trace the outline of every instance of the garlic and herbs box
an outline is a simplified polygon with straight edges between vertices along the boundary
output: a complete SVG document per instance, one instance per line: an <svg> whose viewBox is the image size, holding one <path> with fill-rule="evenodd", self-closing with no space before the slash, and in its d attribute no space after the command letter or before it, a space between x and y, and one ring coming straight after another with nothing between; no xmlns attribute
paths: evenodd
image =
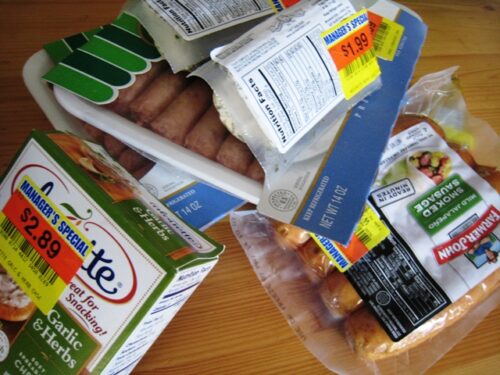
<svg viewBox="0 0 500 375"><path fill-rule="evenodd" d="M33 131L3 177L0 188L0 368L7 374L92 374L129 373L216 263L224 247L181 220L135 180L99 146L67 133Z"/></svg>

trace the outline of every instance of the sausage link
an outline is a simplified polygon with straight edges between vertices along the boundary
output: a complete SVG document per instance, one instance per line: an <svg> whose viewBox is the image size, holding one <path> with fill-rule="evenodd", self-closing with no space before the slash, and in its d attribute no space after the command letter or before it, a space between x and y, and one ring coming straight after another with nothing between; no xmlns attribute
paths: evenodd
<svg viewBox="0 0 500 375"><path fill-rule="evenodd" d="M253 156L246 144L240 141L236 138L233 135L229 134L223 143L218 153L217 152L216 160L223 165L241 174L245 174L249 166L253 159Z"/></svg>
<svg viewBox="0 0 500 375"><path fill-rule="evenodd" d="M214 160L228 132L226 128L220 120L219 115L214 106L211 106L200 119L194 127L189 133L186 138L185 146L189 149L208 158Z"/></svg>
<svg viewBox="0 0 500 375"><path fill-rule="evenodd" d="M194 78L184 90L179 95L151 124L151 129L157 133L177 144L183 145L187 134L209 107L212 101L212 91L208 85L202 80L198 78Z"/></svg>
<svg viewBox="0 0 500 375"><path fill-rule="evenodd" d="M357 292L344 274L340 272L330 272L327 276L320 288L320 294L323 301L334 317L342 318L356 310L363 305L363 301Z"/></svg>
<svg viewBox="0 0 500 375"><path fill-rule="evenodd" d="M185 77L186 73L181 73L175 74L169 71L164 71L156 78L148 86L130 105L130 119L141 126L149 127L151 122L177 97L187 84Z"/></svg>
<svg viewBox="0 0 500 375"><path fill-rule="evenodd" d="M129 113L130 105L134 99L138 97L143 90L165 69L169 69L165 61L153 62L150 70L142 74L140 74L135 77L135 82L130 86L119 91L119 94L116 100L105 106L109 109L123 116L128 117Z"/></svg>

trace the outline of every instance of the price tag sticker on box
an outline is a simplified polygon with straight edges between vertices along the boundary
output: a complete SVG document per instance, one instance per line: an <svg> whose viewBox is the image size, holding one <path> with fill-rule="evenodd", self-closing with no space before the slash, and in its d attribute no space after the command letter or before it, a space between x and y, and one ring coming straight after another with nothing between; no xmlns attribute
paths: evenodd
<svg viewBox="0 0 500 375"><path fill-rule="evenodd" d="M66 287L83 263L84 259L91 251L93 245L57 207L50 199L28 176L24 176L0 213L0 262L12 277L43 313L47 314L54 306Z"/></svg>

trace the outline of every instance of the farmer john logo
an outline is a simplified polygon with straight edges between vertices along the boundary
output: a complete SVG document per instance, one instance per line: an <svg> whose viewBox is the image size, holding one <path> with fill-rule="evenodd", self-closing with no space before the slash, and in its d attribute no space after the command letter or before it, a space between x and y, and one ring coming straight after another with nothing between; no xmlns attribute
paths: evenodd
<svg viewBox="0 0 500 375"><path fill-rule="evenodd" d="M481 201L481 197L471 186L464 182L460 176L455 174L451 176L440 184L423 195L409 205L409 210L411 214L415 219L429 235L434 235L466 211Z"/></svg>
<svg viewBox="0 0 500 375"><path fill-rule="evenodd" d="M92 234L93 251L86 260L77 276L80 280L84 284L104 300L115 303L125 303L131 300L135 294L137 289L137 275L132 262L126 250L121 243L110 231L100 224L93 222L86 222L82 228Z"/></svg>

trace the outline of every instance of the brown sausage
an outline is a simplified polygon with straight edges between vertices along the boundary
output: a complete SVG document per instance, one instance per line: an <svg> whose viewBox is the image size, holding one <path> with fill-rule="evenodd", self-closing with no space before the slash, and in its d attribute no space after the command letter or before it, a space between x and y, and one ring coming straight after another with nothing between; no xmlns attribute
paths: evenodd
<svg viewBox="0 0 500 375"><path fill-rule="evenodd" d="M208 108L212 100L212 92L209 86L201 79L194 78L184 90L179 95L151 124L152 130L165 137L175 143L183 145L187 134Z"/></svg>
<svg viewBox="0 0 500 375"><path fill-rule="evenodd" d="M119 91L119 94L116 100L105 106L113 111L126 117L128 117L130 105L135 98L137 98L144 89L165 69L169 69L165 61L153 62L150 70L142 74L140 74L135 77L135 82L130 86Z"/></svg>
<svg viewBox="0 0 500 375"><path fill-rule="evenodd" d="M327 276L320 288L320 293L322 300L335 317L344 317L361 307L363 305L363 301L357 292L344 274L340 272L330 272Z"/></svg>
<svg viewBox="0 0 500 375"><path fill-rule="evenodd" d="M139 169L143 166L147 164L148 161L149 160L142 155L131 148L127 148L118 156L117 160L128 172L132 173Z"/></svg>
<svg viewBox="0 0 500 375"><path fill-rule="evenodd" d="M257 181L260 182L264 182L265 176L264 170L263 169L261 165L257 159L254 159L250 165L246 173L246 175L252 179Z"/></svg>
<svg viewBox="0 0 500 375"><path fill-rule="evenodd" d="M247 170L253 159L253 156L246 144L240 141L236 138L233 135L229 134L223 143L218 153L217 152L216 160L223 165L241 174L245 174Z"/></svg>
<svg viewBox="0 0 500 375"><path fill-rule="evenodd" d="M142 126L149 127L151 122L176 98L186 85L185 73L181 73L175 74L169 71L164 71L149 84L149 86L130 104L130 118L136 123Z"/></svg>
<svg viewBox="0 0 500 375"><path fill-rule="evenodd" d="M146 164L144 164L144 165L133 172L132 173L133 177L139 180L145 176L155 165L155 164L153 161L147 160Z"/></svg>
<svg viewBox="0 0 500 375"><path fill-rule="evenodd" d="M299 256L305 264L305 270L311 280L315 282L326 277L328 273L332 271L334 268L329 258L317 244L314 239L311 238L305 243L296 250Z"/></svg>
<svg viewBox="0 0 500 375"><path fill-rule="evenodd" d="M186 137L185 146L189 149L210 159L215 159L216 155L228 133L227 129L220 120L219 115L214 106L211 106L204 114Z"/></svg>
<svg viewBox="0 0 500 375"><path fill-rule="evenodd" d="M83 126L85 131L91 138L91 139L100 144L103 144L105 135L107 133L105 133L101 130L89 124L83 122Z"/></svg>
<svg viewBox="0 0 500 375"><path fill-rule="evenodd" d="M288 223L284 223L277 221L272 221L272 225L275 229L277 241L286 249L290 249L295 250L309 240L310 236L309 232L301 228Z"/></svg>
<svg viewBox="0 0 500 375"><path fill-rule="evenodd" d="M451 329L454 324L465 316L468 312L492 293L497 288L500 277L500 269L496 271L483 281L483 282L472 289L465 295L433 317L402 339L396 342L393 342L373 315L367 308L362 308L350 315L346 320L345 326L347 339L358 354L365 358L376 360L385 358L399 354L427 341L445 329Z"/></svg>
<svg viewBox="0 0 500 375"><path fill-rule="evenodd" d="M105 134L103 143L104 147L107 151L112 157L117 158L127 147L125 144L116 138L108 134Z"/></svg>

